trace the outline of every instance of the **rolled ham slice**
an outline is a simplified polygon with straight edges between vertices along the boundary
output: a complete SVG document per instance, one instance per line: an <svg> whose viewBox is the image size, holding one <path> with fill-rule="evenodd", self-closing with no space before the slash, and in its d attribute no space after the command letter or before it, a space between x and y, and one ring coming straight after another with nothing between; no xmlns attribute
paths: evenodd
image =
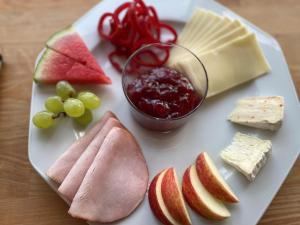
<svg viewBox="0 0 300 225"><path fill-rule="evenodd" d="M107 120L110 118L116 118L116 117L112 112L108 111L101 118L84 136L78 139L60 156L48 170L47 172L47 176L59 184L61 184L75 163L96 135L102 128Z"/></svg>
<svg viewBox="0 0 300 225"><path fill-rule="evenodd" d="M109 118L106 122L103 127L96 135L92 141L76 162L60 186L58 191L68 202L72 202L72 201L82 182L85 176L100 148L105 138L111 129L115 127L123 128L122 124L118 120L114 118Z"/></svg>
<svg viewBox="0 0 300 225"><path fill-rule="evenodd" d="M74 217L83 219L92 222L104 223L111 222L124 218L134 211L143 199L146 191L148 180L148 171L146 163L140 148L134 137L127 131L121 128L114 127L108 134L102 144L91 166L87 172L78 191L75 196L68 213Z"/></svg>

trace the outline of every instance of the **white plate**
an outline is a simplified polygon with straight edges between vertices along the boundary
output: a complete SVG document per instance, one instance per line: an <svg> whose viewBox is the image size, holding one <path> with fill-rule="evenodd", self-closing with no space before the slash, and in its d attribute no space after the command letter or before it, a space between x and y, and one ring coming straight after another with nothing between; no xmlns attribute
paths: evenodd
<svg viewBox="0 0 300 225"><path fill-rule="evenodd" d="M228 219L218 223L202 218L189 209L194 224L251 225L256 224L268 206L281 185L299 154L300 146L300 140L298 136L300 132L300 111L297 96L281 48L275 39L221 5L211 0L199 1L166 0L162 1L157 0L149 1L155 5L161 18L171 21L179 30L183 26L181 22L186 20L191 15L192 9L198 6L211 10L222 15L240 19L255 33L272 68L272 72L268 75L208 100L192 119L183 128L168 134L160 134L143 129L131 118L126 100L122 92L120 75L116 73L107 60L106 55L109 50L108 45L99 44L96 28L99 16L105 11L111 11L124 0L111 1L104 0L74 24L77 30L83 38L103 68L113 81L113 85L106 87L92 86L83 88L90 88L101 96L103 103L102 107L94 113L96 118L100 117L106 110L111 110L116 113L125 126L134 134L141 145L149 168L151 178L162 169L173 166L180 177L188 166L192 164L200 151L205 150L209 152L221 172L241 200L238 205L229 205L232 216ZM233 169L224 165L219 156L219 152L231 142L233 136L237 130L271 140L273 144L273 152L271 158L253 183L249 183L245 178ZM231 124L225 119L232 109L236 101L241 98L254 95L283 95L286 102L284 122L280 130L274 133L253 129ZM62 119L57 127L47 131L36 129L30 121L29 136L29 158L32 165L45 181L56 191L57 187L45 175L46 171L59 155L77 138L83 133L74 128L72 122L66 119ZM139 224L148 225L157 224L158 222L151 212L146 197L142 204L132 215L116 224ZM33 83L31 107L31 117L43 108L43 103L47 96L54 94L54 87L39 87Z"/></svg>

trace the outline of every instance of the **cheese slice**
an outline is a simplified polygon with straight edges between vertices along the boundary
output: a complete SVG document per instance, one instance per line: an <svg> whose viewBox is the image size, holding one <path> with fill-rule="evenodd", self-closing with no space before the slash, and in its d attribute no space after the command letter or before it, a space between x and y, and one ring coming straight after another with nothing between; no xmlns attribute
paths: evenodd
<svg viewBox="0 0 300 225"><path fill-rule="evenodd" d="M222 17L210 11L205 11L199 16L198 14L202 11L199 12L195 14L191 20L192 21L194 20L198 22L193 26L191 26L189 30L186 30L188 37L189 38L183 39L180 36L182 35L179 35L178 40L178 44L180 44L186 47L192 46L195 42L196 44L198 40L210 27L219 21L222 20Z"/></svg>
<svg viewBox="0 0 300 225"><path fill-rule="evenodd" d="M271 153L271 149L272 145L270 140L262 140L256 137L246 135L241 133L237 133L234 137L233 142L226 149L222 150L220 155L223 160L227 163L235 168L244 175L249 181L253 181L260 170L265 164L268 158Z"/></svg>
<svg viewBox="0 0 300 225"><path fill-rule="evenodd" d="M194 88L201 96L204 96L208 93L206 93L208 81L207 83L207 77L205 73L205 71L202 66L197 59L198 58L191 58L189 61L189 63L184 63L178 62L174 65L170 67L172 67L181 72L184 74L186 74L192 84Z"/></svg>
<svg viewBox="0 0 300 225"><path fill-rule="evenodd" d="M217 24L224 19L220 16L212 12L208 12L208 18L209 18L205 25L203 26L201 30L200 29L198 30L196 35L193 36L191 40L187 42L183 42L182 45L187 47L191 47L192 48L198 45L198 44L202 39L204 35L208 32Z"/></svg>
<svg viewBox="0 0 300 225"><path fill-rule="evenodd" d="M202 42L206 40L211 34L215 32L216 29L221 29L219 28L225 25L226 27L226 24L232 22L227 18L225 17L218 22L210 29L204 32L203 35L198 38L197 41L193 41L193 45L192 43L189 48L192 52L199 52L201 49L207 47ZM186 52L184 53L180 52L182 53L177 52L177 58L182 58L190 56L188 55L190 54ZM235 34L234 34L229 37L234 37ZM187 44L183 44L184 46L188 46ZM229 34L226 33L227 37ZM217 45L219 43L218 41ZM175 61L174 59L173 61Z"/></svg>
<svg viewBox="0 0 300 225"><path fill-rule="evenodd" d="M194 47L198 45L198 40L213 26L224 18L210 11L204 10L196 9L191 18L187 23L183 30L178 37L178 39L177 44L181 45L187 48L191 49L196 48ZM178 56L182 55L182 50L181 52L179 48L174 48L171 52L169 60L170 62L175 60Z"/></svg>
<svg viewBox="0 0 300 225"><path fill-rule="evenodd" d="M206 25L210 18L209 12L208 11L197 8L194 12L191 18L186 24L182 31L178 37L177 44L187 47L185 43L189 43L190 46L191 44L191 39L196 36L197 37L202 34L203 27ZM177 48L173 48L170 55L169 60L170 62L176 60L177 56L182 54L182 50L181 50Z"/></svg>
<svg viewBox="0 0 300 225"><path fill-rule="evenodd" d="M211 38L213 34L220 30L221 30L225 27L229 26L232 22L228 17L223 17L220 21L213 26L212 27L212 28L208 30L202 35L201 39L197 40L200 42L198 43L202 43L208 40L212 40L212 38Z"/></svg>
<svg viewBox="0 0 300 225"><path fill-rule="evenodd" d="M230 21L230 23L228 24L224 24L224 26L218 30L211 34L211 35L201 42L201 45L204 46L210 42L211 42L220 37L230 32L236 28L243 26L239 20L232 20L234 21ZM226 19L230 20L226 17L225 17Z"/></svg>
<svg viewBox="0 0 300 225"><path fill-rule="evenodd" d="M266 97L262 96L257 96L253 97L249 97L238 101L236 106L229 116L228 119L232 122L248 126L253 127L270 130L274 131L278 129L281 125L283 119L284 113L284 98L281 96L270 96Z"/></svg>
<svg viewBox="0 0 300 225"><path fill-rule="evenodd" d="M199 29L203 26L205 25L208 13L207 11L196 8L190 20L187 22L182 31L178 37L178 42L183 43L181 42L189 41L186 39L191 38L191 34L195 34L190 32L197 32L192 28L197 27Z"/></svg>
<svg viewBox="0 0 300 225"><path fill-rule="evenodd" d="M199 49L195 50L202 53L200 54L204 54L203 53L214 49L218 47L226 44L248 33L247 29L243 26L242 27L238 27L233 30L222 36L221 36L213 41L210 42L206 45L199 46Z"/></svg>
<svg viewBox="0 0 300 225"><path fill-rule="evenodd" d="M204 44L200 44L192 49L191 50L198 55L201 55L214 50L219 47L227 44L230 43L236 39L240 39L243 36L249 33L246 28L242 26L243 27L238 27L233 30L230 32L222 36L221 36L213 41L212 41L205 45ZM188 54L187 52L184 56L184 57L188 56Z"/></svg>
<svg viewBox="0 0 300 225"><path fill-rule="evenodd" d="M262 51L257 42L255 35L251 33L230 42L203 55L196 53L204 65L207 72L209 85L207 97L211 97L227 90L241 84L258 77L268 72L270 68L264 56ZM175 63L170 66L177 68L188 76L191 80L200 78L191 78L194 76L203 77L203 75L199 73L199 63L194 63L195 61L194 57L189 57Z"/></svg>

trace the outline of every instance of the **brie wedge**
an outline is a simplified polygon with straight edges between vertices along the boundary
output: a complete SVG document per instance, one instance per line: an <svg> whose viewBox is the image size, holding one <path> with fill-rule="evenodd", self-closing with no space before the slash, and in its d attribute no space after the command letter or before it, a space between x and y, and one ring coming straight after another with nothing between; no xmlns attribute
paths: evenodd
<svg viewBox="0 0 300 225"><path fill-rule="evenodd" d="M237 133L234 137L233 142L226 149L222 150L220 155L223 160L227 163L235 168L244 175L249 181L253 181L260 170L265 164L268 158L271 153L271 149L272 145L270 140L263 140L256 137L250 136L241 133Z"/></svg>
<svg viewBox="0 0 300 225"><path fill-rule="evenodd" d="M284 98L281 96L270 96L268 97L258 96L256 97L249 97L238 101L236 106L229 116L228 119L232 122L248 126L253 127L270 130L274 131L278 129L281 125L283 119L284 113Z"/></svg>

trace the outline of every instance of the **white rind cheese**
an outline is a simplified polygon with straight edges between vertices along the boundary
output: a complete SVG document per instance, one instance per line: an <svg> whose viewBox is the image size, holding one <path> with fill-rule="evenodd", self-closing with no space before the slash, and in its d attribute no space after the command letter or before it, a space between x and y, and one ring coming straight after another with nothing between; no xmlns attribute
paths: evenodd
<svg viewBox="0 0 300 225"><path fill-rule="evenodd" d="M249 97L238 101L236 106L227 119L232 122L252 127L274 131L280 128L284 115L284 98L281 96L270 96L266 97L262 96L257 96L253 97Z"/></svg>
<svg viewBox="0 0 300 225"><path fill-rule="evenodd" d="M237 133L234 137L233 141L230 146L229 146L221 152L221 158L227 163L235 168L244 175L249 181L253 181L260 170L265 164L268 158L271 153L271 149L272 145L270 140L263 140L256 137L250 136L241 133Z"/></svg>

